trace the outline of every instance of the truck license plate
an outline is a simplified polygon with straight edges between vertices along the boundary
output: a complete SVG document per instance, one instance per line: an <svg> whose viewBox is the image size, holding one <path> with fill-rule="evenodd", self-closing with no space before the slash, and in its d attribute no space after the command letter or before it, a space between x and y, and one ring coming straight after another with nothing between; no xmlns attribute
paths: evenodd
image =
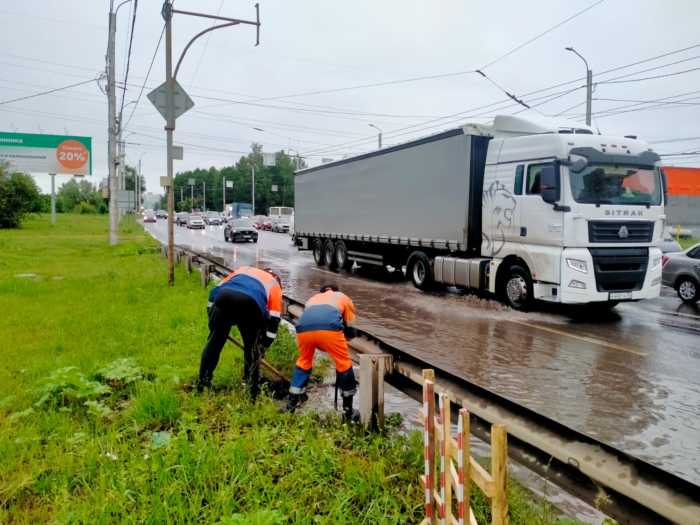
<svg viewBox="0 0 700 525"><path fill-rule="evenodd" d="M609 295L609 299L612 300L618 300L631 299L632 297L632 293L630 292L611 292Z"/></svg>

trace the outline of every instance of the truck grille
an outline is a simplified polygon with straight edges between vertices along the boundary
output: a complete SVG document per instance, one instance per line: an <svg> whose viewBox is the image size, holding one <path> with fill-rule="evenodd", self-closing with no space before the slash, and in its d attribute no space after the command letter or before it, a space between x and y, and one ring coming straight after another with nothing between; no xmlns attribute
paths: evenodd
<svg viewBox="0 0 700 525"><path fill-rule="evenodd" d="M624 243L651 242L654 230L654 223L651 221L588 221L589 237L589 242L598 243Z"/></svg>
<svg viewBox="0 0 700 525"><path fill-rule="evenodd" d="M596 281L597 291L616 292L636 291L641 289L645 278L649 259L648 248L590 248L589 250L592 256Z"/></svg>

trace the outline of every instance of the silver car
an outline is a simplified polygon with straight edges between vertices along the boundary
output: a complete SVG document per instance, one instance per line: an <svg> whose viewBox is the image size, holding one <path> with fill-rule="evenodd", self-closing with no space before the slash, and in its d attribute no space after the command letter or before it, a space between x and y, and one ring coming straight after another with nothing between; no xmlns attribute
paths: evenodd
<svg viewBox="0 0 700 525"><path fill-rule="evenodd" d="M687 303L696 303L700 298L700 243L699 243L682 252L663 255L663 264L662 281L664 285L672 287L676 290L678 295L681 300Z"/></svg>

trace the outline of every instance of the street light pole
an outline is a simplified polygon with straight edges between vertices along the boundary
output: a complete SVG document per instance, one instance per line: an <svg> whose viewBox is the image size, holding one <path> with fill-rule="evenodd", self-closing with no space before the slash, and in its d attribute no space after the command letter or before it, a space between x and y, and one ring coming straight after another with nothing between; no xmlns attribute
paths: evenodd
<svg viewBox="0 0 700 525"><path fill-rule="evenodd" d="M173 226L174 212L173 167L173 132L175 128L174 84L181 64L192 43L202 36L214 30L240 24L256 25L256 47L259 43L260 22L259 11L259 4L255 3L256 15L256 21L243 20L173 9L172 0L165 0L162 7L161 13L165 21L166 43L165 49L166 55L166 126L167 168L168 190L168 282L169 286L174 286L174 230ZM225 23L216 25L199 32L188 43L183 50L178 60L174 73L172 67L172 18L175 13L179 14L224 21Z"/></svg>
<svg viewBox="0 0 700 525"><path fill-rule="evenodd" d="M252 181L252 189L251 187L252 193L252 203L253 215L255 215L255 168L253 163L251 163Z"/></svg>
<svg viewBox="0 0 700 525"><path fill-rule="evenodd" d="M206 212L206 183L203 179L203 211Z"/></svg>
<svg viewBox="0 0 700 525"><path fill-rule="evenodd" d="M592 108L592 83L593 75L588 63L584 57L572 47L566 47L565 49L575 54L582 59L586 67L587 88L586 105L586 125L591 126Z"/></svg>
<svg viewBox="0 0 700 525"><path fill-rule="evenodd" d="M173 89L167 89L167 116L165 129L166 133L167 163L168 197L168 286L174 286L174 203L173 157L172 153L173 143L173 132L175 128ZM173 79L172 76L172 6L167 0L163 7L162 14L165 19L166 39L166 82L170 85Z"/></svg>
<svg viewBox="0 0 700 525"><path fill-rule="evenodd" d="M377 130L378 132L378 149L381 149L382 147L382 131L379 127L374 124L370 123L369 126Z"/></svg>

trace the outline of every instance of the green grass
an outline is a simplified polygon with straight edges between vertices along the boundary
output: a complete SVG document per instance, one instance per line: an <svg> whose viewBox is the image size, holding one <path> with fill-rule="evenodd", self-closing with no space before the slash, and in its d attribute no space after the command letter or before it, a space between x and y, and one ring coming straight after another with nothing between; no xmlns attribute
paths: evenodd
<svg viewBox="0 0 700 525"><path fill-rule="evenodd" d="M677 238L678 242L682 248L684 250L700 242L700 239L693 237L689 237L691 238Z"/></svg>
<svg viewBox="0 0 700 525"><path fill-rule="evenodd" d="M190 390L206 335L205 307L207 296L197 277L177 268L175 288L166 286L166 264L158 253L158 246L131 220L124 221L121 245L107 246L107 217L58 215L58 225L51 227L46 216L30 218L21 230L0 230L0 354L3 360L0 370L0 523L219 523L223 524L352 523L365 524L418 523L422 510L422 490L417 481L422 470L421 434L366 434L358 428L343 426L335 415L281 415L277 403L265 396L253 406L240 389L241 357L239 349L227 344L215 375L216 392L198 395ZM511 523L555 524L555 511L515 484L511 484ZM293 337L283 334L266 355L274 365L289 373L296 352ZM484 506L476 492L472 495L474 504Z"/></svg>

